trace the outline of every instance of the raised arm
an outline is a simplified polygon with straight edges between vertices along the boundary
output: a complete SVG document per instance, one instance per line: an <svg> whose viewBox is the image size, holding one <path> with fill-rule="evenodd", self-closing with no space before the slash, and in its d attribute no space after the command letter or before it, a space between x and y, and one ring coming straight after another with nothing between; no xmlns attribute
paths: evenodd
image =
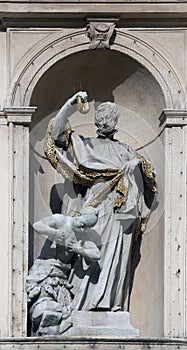
<svg viewBox="0 0 187 350"><path fill-rule="evenodd" d="M55 217L51 216L47 217L40 220L34 223L33 226L34 230L38 233L42 235L46 235L51 237L50 240L55 240L56 238L56 224Z"/></svg>
<svg viewBox="0 0 187 350"><path fill-rule="evenodd" d="M55 140L57 140L59 136L65 132L67 120L70 114L72 109L72 105L73 105L76 103L78 95L79 96L84 100L88 99L87 98L87 93L82 91L79 91L66 101L57 114L54 119L52 130L52 135Z"/></svg>
<svg viewBox="0 0 187 350"><path fill-rule="evenodd" d="M62 244L62 243L64 236L64 224L65 224L64 220L64 216L61 214L55 214L48 217L46 217L38 221L33 224L33 227L39 234L47 236L49 240L53 241L55 240L58 244Z"/></svg>

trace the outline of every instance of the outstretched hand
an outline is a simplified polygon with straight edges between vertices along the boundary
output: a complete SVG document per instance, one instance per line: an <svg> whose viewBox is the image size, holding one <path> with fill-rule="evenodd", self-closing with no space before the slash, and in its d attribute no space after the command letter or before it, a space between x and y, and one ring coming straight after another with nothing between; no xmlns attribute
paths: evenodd
<svg viewBox="0 0 187 350"><path fill-rule="evenodd" d="M88 94L86 94L88 93L84 91L80 91L76 93L69 99L69 101L71 105L75 104L78 96L79 96L81 97L83 101L87 101Z"/></svg>

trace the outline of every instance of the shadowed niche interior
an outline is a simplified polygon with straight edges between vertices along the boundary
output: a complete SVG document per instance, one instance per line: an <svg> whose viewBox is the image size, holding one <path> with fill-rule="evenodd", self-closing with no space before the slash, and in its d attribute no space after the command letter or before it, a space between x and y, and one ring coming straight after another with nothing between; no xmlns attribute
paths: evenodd
<svg viewBox="0 0 187 350"><path fill-rule="evenodd" d="M158 202L162 204L155 210L152 223L148 224L148 230L139 242L133 247L134 259L132 265L134 270L133 277L134 281L131 296L131 318L135 327L140 329L140 336L162 336L161 332L163 320L163 272L162 268L163 260L163 238L162 234L163 224L162 212L163 194L163 181L164 175L163 170L164 156L162 140L151 143L144 149L144 145L155 138L160 133L158 117L165 106L163 93L158 83L145 67L130 57L113 50L99 50L95 51L84 51L70 55L56 63L41 77L34 89L31 100L31 106L37 106L37 110L33 118L30 130L30 246L29 250L30 266L40 253L45 241L42 237L33 232L32 225L36 221L55 212L60 212L61 200L63 189L63 179L49 164L45 158L43 151L43 144L48 122L55 113L64 103L70 97L77 91L82 90L88 92L91 110L87 117L80 116L77 111L71 120L74 128L85 136L95 136L95 130L93 112L95 107L99 102L112 101L120 106L119 140L128 144L134 148L142 147L143 154L151 158L158 174L159 197ZM155 314L158 315L155 321Z"/></svg>

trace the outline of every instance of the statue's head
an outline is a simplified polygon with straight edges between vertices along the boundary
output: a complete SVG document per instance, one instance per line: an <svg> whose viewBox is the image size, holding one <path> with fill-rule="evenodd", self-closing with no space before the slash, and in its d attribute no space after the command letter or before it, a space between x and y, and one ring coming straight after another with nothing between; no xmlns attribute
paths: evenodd
<svg viewBox="0 0 187 350"><path fill-rule="evenodd" d="M92 207L86 207L82 209L81 209L79 213L74 217L73 224L73 229L78 230L84 231L85 229L93 227L97 222L98 220L98 210Z"/></svg>
<svg viewBox="0 0 187 350"><path fill-rule="evenodd" d="M98 130L101 134L108 135L112 133L115 129L115 127L118 121L119 116L119 112L115 103L110 102L106 102L101 104L100 104L96 111L95 116L95 124L98 128Z"/></svg>

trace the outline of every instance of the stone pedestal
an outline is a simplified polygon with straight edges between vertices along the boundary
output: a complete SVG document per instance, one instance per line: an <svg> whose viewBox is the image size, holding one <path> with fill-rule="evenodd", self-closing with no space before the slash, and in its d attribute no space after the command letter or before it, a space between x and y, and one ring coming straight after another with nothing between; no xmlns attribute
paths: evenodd
<svg viewBox="0 0 187 350"><path fill-rule="evenodd" d="M134 337L139 335L139 331L132 326L130 322L130 314L127 312L103 312L95 311L97 312L87 311L73 311L72 315L72 319L73 327L69 329L66 333L67 336L71 335L72 336L94 336L111 337L109 336L116 337L123 337L125 338L130 337Z"/></svg>

